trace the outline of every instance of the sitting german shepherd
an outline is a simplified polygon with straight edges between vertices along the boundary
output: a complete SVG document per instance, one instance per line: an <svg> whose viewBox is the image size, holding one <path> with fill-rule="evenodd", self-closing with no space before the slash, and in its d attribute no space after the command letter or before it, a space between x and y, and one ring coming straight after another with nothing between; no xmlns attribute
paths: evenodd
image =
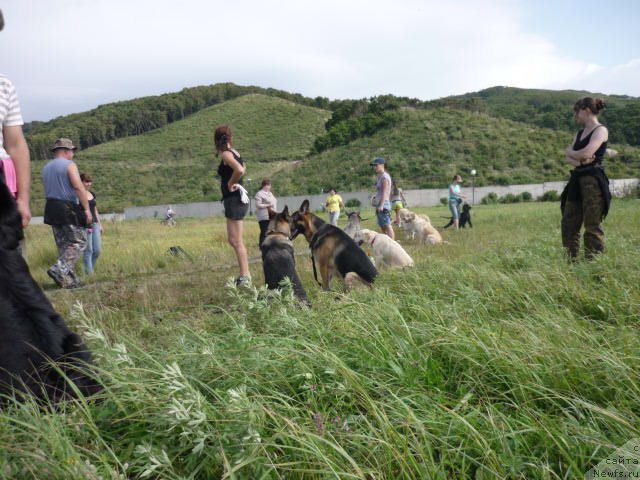
<svg viewBox="0 0 640 480"><path fill-rule="evenodd" d="M28 393L48 403L75 396L71 383L84 395L88 396L100 390L99 384L85 372L91 357L79 336L69 330L61 316L57 314L39 286L31 276L27 265L18 248L19 243L23 236L21 221L14 201L0 174L0 395L15 395L19 399Z"/></svg>
<svg viewBox="0 0 640 480"><path fill-rule="evenodd" d="M287 205L282 212L277 213L269 208L269 222L265 238L260 248L262 252L263 269L265 281L269 289L276 289L281 288L281 283L285 278L289 279L292 285L294 293L300 302L308 303L306 293L296 272L294 252L292 241L290 239L290 218Z"/></svg>
<svg viewBox="0 0 640 480"><path fill-rule="evenodd" d="M361 248L357 246L353 239L338 227L328 224L309 211L309 201L305 200L300 207L291 217L291 239L295 239L299 234L303 234L308 242L311 250L314 272L314 276L317 282L316 267L317 262L321 274L323 290L328 290L332 276L337 273L343 281L346 289L350 289L359 283L370 286L378 274L377 270Z"/></svg>

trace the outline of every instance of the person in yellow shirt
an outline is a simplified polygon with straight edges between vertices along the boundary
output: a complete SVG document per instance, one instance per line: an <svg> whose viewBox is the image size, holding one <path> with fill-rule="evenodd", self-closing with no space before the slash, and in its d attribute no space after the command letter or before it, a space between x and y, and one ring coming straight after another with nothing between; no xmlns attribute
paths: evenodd
<svg viewBox="0 0 640 480"><path fill-rule="evenodd" d="M340 214L340 210L344 208L343 200L337 193L336 188L331 188L329 191L329 195L325 201L325 206L327 210L329 215L328 220L331 225L337 226L338 220Z"/></svg>

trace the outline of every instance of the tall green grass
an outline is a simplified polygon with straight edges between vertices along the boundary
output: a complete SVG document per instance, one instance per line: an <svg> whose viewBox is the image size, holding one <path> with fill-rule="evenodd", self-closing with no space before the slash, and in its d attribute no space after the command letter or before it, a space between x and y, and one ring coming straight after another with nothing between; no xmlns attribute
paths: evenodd
<svg viewBox="0 0 640 480"><path fill-rule="evenodd" d="M608 251L592 263L567 264L561 255L558 204L527 204L474 207L474 229L443 232L448 244L437 248L416 245L398 236L417 264L409 271L382 270L374 288L343 293L337 284L327 294L315 286L303 239L296 240L298 268L311 301L311 308L296 308L289 292L268 296L264 290L239 291L224 284L236 272L220 219L180 220L177 228L163 228L155 221L106 225L104 252L86 288L76 291L52 290L43 272L53 257L53 243L45 227L29 227L29 263L57 307L92 348L105 390L101 402L69 402L53 412L40 411L31 403L12 405L0 413L0 474L5 478L150 478L154 479L265 478L390 478L551 479L578 478L617 447L640 435L640 409L638 321L640 310L637 231L640 221L638 200L615 201L605 224ZM258 225L247 219L245 237L251 256L257 256ZM164 253L170 245L181 245L195 260L175 258ZM436 225L446 222L444 206L424 210ZM260 262L251 265L254 284L262 282Z"/></svg>

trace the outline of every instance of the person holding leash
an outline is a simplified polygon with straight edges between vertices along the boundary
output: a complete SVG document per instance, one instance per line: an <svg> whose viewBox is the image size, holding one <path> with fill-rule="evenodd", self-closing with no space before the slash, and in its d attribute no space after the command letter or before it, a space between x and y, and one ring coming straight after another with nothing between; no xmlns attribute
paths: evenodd
<svg viewBox="0 0 640 480"><path fill-rule="evenodd" d="M239 275L235 280L236 286L250 286L251 280L246 249L243 240L243 220L247 213L249 205L249 198L246 191L242 186L241 179L245 172L244 163L240 155L232 146L232 135L229 126L218 126L214 133L214 141L216 153L221 159L217 172L221 180L222 201L224 206L224 213L226 220L228 242L233 249L237 259L239 270Z"/></svg>
<svg viewBox="0 0 640 480"><path fill-rule="evenodd" d="M269 222L269 208L275 212L277 209L277 200L271 191L271 181L268 179L263 179L261 183L261 187L256 194L254 198L256 207L256 219L258 220L260 231L259 242L258 246L260 247L265 239Z"/></svg>
<svg viewBox="0 0 640 480"><path fill-rule="evenodd" d="M461 175L457 174L453 176L452 182L449 187L448 194L448 206L452 215L453 224L455 229L458 230L459 228L459 221L460 213L458 207L466 197L460 194L460 190L461 192L460 184L462 181Z"/></svg>
<svg viewBox="0 0 640 480"><path fill-rule="evenodd" d="M584 242L585 258L590 261L595 255L604 251L604 232L600 224L608 213L611 197L608 180L601 162L606 152L608 137L608 129L599 122L597 116L604 106L603 100L586 97L577 101L574 106L574 117L576 122L584 127L575 134L572 144L565 149L565 163L575 167L570 173L570 179L561 196L561 210L562 214L561 229L563 247L570 261L576 261L580 247L580 228L584 224Z"/></svg>
<svg viewBox="0 0 640 480"><path fill-rule="evenodd" d="M372 203L376 210L377 222L382 232L391 238L395 239L394 231L391 225L391 219L390 215L391 207L390 197L392 181L390 176L385 170L385 159L376 156L370 164L377 176L376 181L376 194L373 199Z"/></svg>

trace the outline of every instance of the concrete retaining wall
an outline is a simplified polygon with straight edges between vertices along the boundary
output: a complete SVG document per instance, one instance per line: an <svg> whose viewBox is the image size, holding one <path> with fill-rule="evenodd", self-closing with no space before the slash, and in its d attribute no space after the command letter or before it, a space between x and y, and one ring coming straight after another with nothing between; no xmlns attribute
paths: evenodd
<svg viewBox="0 0 640 480"><path fill-rule="evenodd" d="M492 192L500 196L510 193L515 195L525 192L531 193L534 199L542 195L545 191L554 190L560 193L566 184L563 180L538 184L472 187L464 184L462 193L466 196L469 203L479 204L481 199ZM104 220L118 221L145 218L155 218L162 219L169 204L126 208L124 213L100 214ZM223 214L222 202L202 202L182 204L170 204L179 217L205 217ZM440 198L447 196L447 188L437 189L408 190L404 192L409 207L422 206L432 206L440 204ZM297 209L304 199L309 199L312 210L322 210L327 194L278 197L278 209L283 208L286 204L290 209ZM639 186L640 179L617 179L610 182L610 190L614 196L624 196ZM360 191L358 192L339 192L345 202L351 199L358 199L363 206L369 206L370 198L374 191ZM35 224L42 223L42 217L33 217L31 223ZM250 209L254 210L252 197Z"/></svg>

